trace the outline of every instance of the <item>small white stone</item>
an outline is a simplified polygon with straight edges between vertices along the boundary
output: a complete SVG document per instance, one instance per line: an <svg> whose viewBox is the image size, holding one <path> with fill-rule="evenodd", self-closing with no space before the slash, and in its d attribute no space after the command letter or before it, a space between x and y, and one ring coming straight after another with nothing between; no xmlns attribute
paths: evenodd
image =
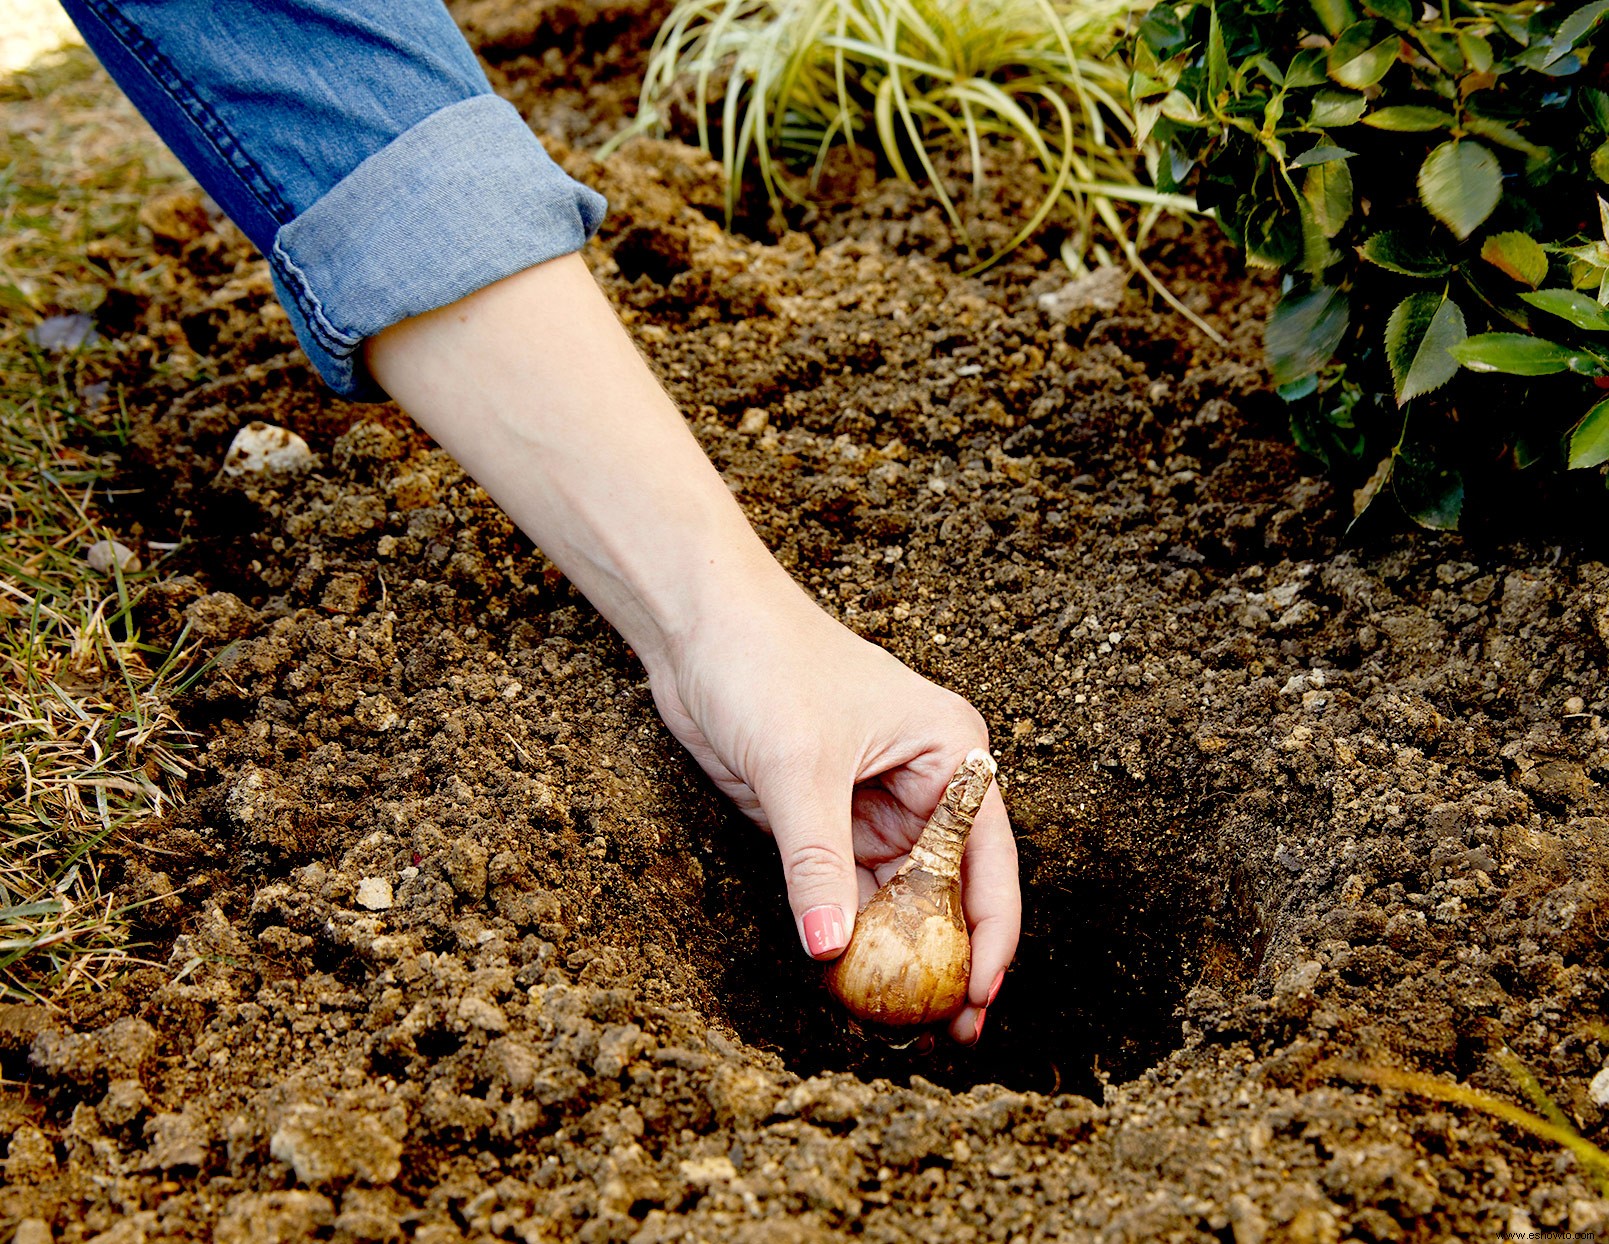
<svg viewBox="0 0 1609 1244"><path fill-rule="evenodd" d="M1609 1065L1605 1065L1594 1077L1589 1084L1589 1097L1596 1104L1600 1106L1609 1106Z"/></svg>
<svg viewBox="0 0 1609 1244"><path fill-rule="evenodd" d="M311 449L301 437L285 428L256 420L237 432L226 454L222 472L228 476L262 473L268 471L299 471L311 468L316 461Z"/></svg>
<svg viewBox="0 0 1609 1244"><path fill-rule="evenodd" d="M1077 277L1059 289L1039 296L1037 305L1050 317L1057 320L1066 320L1079 310L1114 311L1121 305L1130 274L1129 270L1113 265L1104 265Z"/></svg>
<svg viewBox="0 0 1609 1244"><path fill-rule="evenodd" d="M49 1224L40 1218L27 1218L20 1221L13 1236L13 1244L51 1244L54 1238Z"/></svg>
<svg viewBox="0 0 1609 1244"><path fill-rule="evenodd" d="M683 1179L697 1187L708 1187L712 1185L733 1182L737 1177L736 1168L729 1158L724 1156L690 1158L679 1163L679 1169Z"/></svg>
<svg viewBox="0 0 1609 1244"><path fill-rule="evenodd" d="M138 555L126 545L114 540L100 540L91 545L86 552L86 559L93 570L100 574L111 574L115 565L126 573L131 573L140 569L141 565Z"/></svg>
<svg viewBox="0 0 1609 1244"><path fill-rule="evenodd" d="M769 423L769 414L764 408L752 407L745 410L738 425L738 430L741 434L750 435L758 435L766 431Z"/></svg>
<svg viewBox="0 0 1609 1244"><path fill-rule="evenodd" d="M386 910L392 907L394 902L393 889L390 881L380 877L366 877L361 879L356 889L356 900L360 906L372 911Z"/></svg>

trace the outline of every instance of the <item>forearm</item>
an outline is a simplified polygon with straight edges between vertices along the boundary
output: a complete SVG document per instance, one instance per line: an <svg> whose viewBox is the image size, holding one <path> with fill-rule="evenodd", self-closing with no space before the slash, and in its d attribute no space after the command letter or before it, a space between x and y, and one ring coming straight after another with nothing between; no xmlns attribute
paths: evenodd
<svg viewBox="0 0 1609 1244"><path fill-rule="evenodd" d="M578 255L568 255L504 279L448 307L397 324L369 341L367 359L375 378L488 492L620 632L652 670L669 658L687 631L736 598L761 593L799 595L753 532L724 483L645 364Z"/></svg>

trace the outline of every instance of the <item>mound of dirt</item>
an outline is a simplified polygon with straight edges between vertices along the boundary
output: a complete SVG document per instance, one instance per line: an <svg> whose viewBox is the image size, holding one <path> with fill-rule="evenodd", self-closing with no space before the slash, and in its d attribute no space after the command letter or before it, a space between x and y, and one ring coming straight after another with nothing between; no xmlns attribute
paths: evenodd
<svg viewBox="0 0 1609 1244"><path fill-rule="evenodd" d="M1479 1238L1504 1230L1609 1228L1609 1208L1574 1158L1471 1111L1356 1083L1341 1064L1412 1068L1514 1095L1491 1053L1507 1045L1589 1136L1605 1121L1591 1082L1604 1066L1609 569L1567 548L1403 535L1347 540L1350 506L1287 444L1257 358L1269 291L1209 244L1182 236L1156 256L1232 343L1221 350L1131 293L1115 310L1040 303L1069 282L1035 249L978 279L957 276L953 240L888 210L908 190L875 185L850 208L765 241L722 232L718 170L686 146L638 141L603 163L556 148L613 206L589 260L763 536L827 609L974 702L991 724L1023 852L1025 941L977 1050L894 1050L847 1028L797 947L770 844L726 808L655 719L643 672L605 626L457 468L392 408L347 406L322 393L275 314L261 262L223 225L166 245L176 281L139 323L155 359L187 347L204 384L134 361L122 377L136 425L146 538L191 538L189 574L148 597L143 625L158 640L189 624L220 652L185 711L205 739L188 804L128 851L122 893L143 899L155 966L68 1017L17 1007L0 1014L0 1068L29 1091L8 1099L0 1224L44 1218L63 1240L812 1240L1377 1240ZM582 133L563 111L631 98L629 44L655 17L644 5L541 7L521 26L500 5L468 6L503 75L552 103L537 128ZM220 476L230 436L257 418L305 437L318 463L299 475Z"/></svg>

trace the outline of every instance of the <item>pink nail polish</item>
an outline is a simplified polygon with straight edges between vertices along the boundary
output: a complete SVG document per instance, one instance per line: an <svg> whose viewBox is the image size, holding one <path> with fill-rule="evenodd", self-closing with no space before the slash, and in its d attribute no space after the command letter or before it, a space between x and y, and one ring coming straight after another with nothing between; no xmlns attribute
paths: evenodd
<svg viewBox="0 0 1609 1244"><path fill-rule="evenodd" d="M1002 986L1006 970L1002 969L995 978L991 986L985 1002L985 1008L993 1004Z"/></svg>
<svg viewBox="0 0 1609 1244"><path fill-rule="evenodd" d="M842 909L834 904L814 907L803 914L802 921L803 933L807 950L814 958L821 958L841 950L848 944L848 935Z"/></svg>
<svg viewBox="0 0 1609 1244"><path fill-rule="evenodd" d="M987 1007L979 1009L975 1021L974 1028L974 1032L971 1044L975 1045L981 1038L987 1014Z"/></svg>

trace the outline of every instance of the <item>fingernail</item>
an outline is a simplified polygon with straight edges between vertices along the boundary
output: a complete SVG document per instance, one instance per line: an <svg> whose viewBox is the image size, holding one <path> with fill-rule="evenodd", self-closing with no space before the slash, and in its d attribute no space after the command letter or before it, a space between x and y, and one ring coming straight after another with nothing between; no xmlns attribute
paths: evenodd
<svg viewBox="0 0 1609 1244"><path fill-rule="evenodd" d="M810 909L801 917L806 948L812 957L819 958L834 954L844 948L848 941L848 933L842 909L836 905L825 905Z"/></svg>
<svg viewBox="0 0 1609 1244"><path fill-rule="evenodd" d="M987 1014L987 1007L979 1009L975 1019L974 1032L971 1044L975 1046L981 1037Z"/></svg>
<svg viewBox="0 0 1609 1244"><path fill-rule="evenodd" d="M995 978L991 986L984 1005L986 1009L993 1004L1002 986L1006 970L1002 969Z"/></svg>

